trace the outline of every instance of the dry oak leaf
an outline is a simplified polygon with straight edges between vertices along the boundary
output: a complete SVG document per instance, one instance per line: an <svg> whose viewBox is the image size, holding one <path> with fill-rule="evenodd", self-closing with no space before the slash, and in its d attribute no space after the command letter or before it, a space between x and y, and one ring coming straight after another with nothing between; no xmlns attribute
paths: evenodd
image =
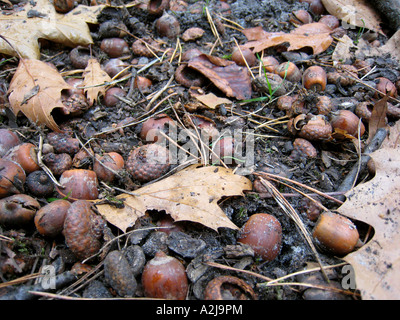
<svg viewBox="0 0 400 320"><path fill-rule="evenodd" d="M18 57L18 53L23 58L36 59L40 59L40 52L38 39L44 39L62 44L66 46L73 47L79 45L86 46L93 43L93 42L87 22L93 24L97 23L97 16L105 6L102 5L89 7L80 5L73 10L66 14L60 14L56 12L52 3L48 0L39 0L35 1L27 1L24 7L8 15L5 9L0 16L0 34L7 39L11 46L5 40L0 37L0 53Z"/></svg>
<svg viewBox="0 0 400 320"><path fill-rule="evenodd" d="M399 132L397 127L397 135L392 140L397 140L395 147L385 145L370 155L375 164L376 174L373 179L354 188L346 194L348 200L337 210L343 215L355 220L362 221L373 227L375 235L361 248L347 255L343 259L354 267L356 285L364 300L399 299L400 295L400 194L400 186L398 182L400 178L400 155Z"/></svg>
<svg viewBox="0 0 400 320"><path fill-rule="evenodd" d="M106 91L106 84L112 80L110 76L102 69L100 63L94 57L88 60L88 64L83 73L83 84L82 84L85 88L84 90L86 95L89 106L92 106L97 99L98 99L99 95L104 95Z"/></svg>
<svg viewBox="0 0 400 320"><path fill-rule="evenodd" d="M60 130L52 115L53 111L58 108L65 109L61 99L61 91L73 88L67 84L57 70L49 65L39 60L31 59L21 59L17 69L11 81L8 93L8 97L11 109L16 116L20 111L30 120L39 126L45 125L54 131L60 131Z"/></svg>
<svg viewBox="0 0 400 320"><path fill-rule="evenodd" d="M316 55L323 52L329 48L333 41L333 39L330 34L333 31L328 27L321 23L311 23L299 27L293 30L289 33L277 32L267 32L262 29L262 27L256 27L243 30L242 31L249 41L242 46L245 48L251 49L255 52L260 52L268 48L278 46L278 45L289 44L287 48L288 51L293 51L308 47L312 48L314 54Z"/></svg>
<svg viewBox="0 0 400 320"><path fill-rule="evenodd" d="M330 14L335 16L342 21L342 27L347 28L356 28L354 27L366 28L383 34L382 30L380 26L382 22L379 16L376 12L372 6L368 1L364 0L322 0L323 5Z"/></svg>
<svg viewBox="0 0 400 320"><path fill-rule="evenodd" d="M243 195L243 190L251 190L252 186L251 181L245 177L234 174L231 169L215 166L199 167L199 165L193 165L169 177L134 191L135 195L121 194L117 198L121 200L124 199L124 208L119 208L106 204L98 204L97 209L104 217L109 222L125 232L128 228L133 226L138 218L145 215L146 210L165 210L176 221L190 221L199 223L216 231L221 227L235 229L239 229L226 215L218 205L218 201L225 196L238 196Z"/></svg>
<svg viewBox="0 0 400 320"><path fill-rule="evenodd" d="M205 54L202 54L191 59L188 64L189 67L198 71L211 81L217 87L229 97L233 97L239 100L250 99L252 94L251 79L249 74L247 68L238 66L235 62Z"/></svg>

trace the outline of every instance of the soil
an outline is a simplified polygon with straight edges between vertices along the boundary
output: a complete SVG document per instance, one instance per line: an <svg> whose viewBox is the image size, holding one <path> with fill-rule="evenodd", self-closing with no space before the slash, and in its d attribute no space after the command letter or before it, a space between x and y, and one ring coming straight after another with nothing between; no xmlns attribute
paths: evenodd
<svg viewBox="0 0 400 320"><path fill-rule="evenodd" d="M272 261L263 261L259 258L238 253L228 257L225 250L231 245L238 245L236 231L221 228L219 233L189 222L185 223L182 231L167 234L153 229L121 236L121 231L111 225L107 225L113 237L122 236L107 249L126 251L128 247L139 246L144 253L146 262L159 250L164 250L185 264L190 281L189 300L203 299L205 285L217 275L233 275L245 280L254 290L259 300L346 299L359 299L357 292L347 295L330 291L284 286L264 287L264 279L240 272L207 266L201 262L210 261L275 279L298 271L316 262L315 256L295 223L268 192L254 190L241 197L222 199L220 206L231 220L240 228L254 213L270 213L281 222L283 236L280 254ZM267 128L257 129L258 124L270 119L278 119L285 116L284 112L276 109L276 100L269 104L264 101L243 102L235 101L232 110L227 104L213 110L203 109L195 112L214 120L219 130L251 129L260 135L255 138L255 161L252 171L265 171L281 175L325 193L334 195L357 160L357 152L352 141L322 141L313 143L318 152L317 158L290 158L295 137L287 130L287 121L273 126L273 130ZM149 93L161 90L175 72L179 61L166 59L152 65L139 74L152 80L153 86L144 90L132 89L129 80L116 84L131 94L115 106L107 107L102 99L82 115L71 117L55 115L60 127L73 132L97 154L114 151L120 153L126 160L132 148L142 144L139 134L141 127L140 120L162 110L177 121L173 107L177 110L192 101L189 91L174 80L151 107L151 114L146 114ZM80 281L65 275L77 261L66 245L63 236L50 240L40 235L33 226L22 229L0 228L0 235L13 241L0 240L0 278L3 283L39 272L40 266L55 265L60 284L53 293L78 297L118 297L119 290L111 286L103 270L103 255L90 260L85 265L92 271L79 273ZM308 9L308 5L297 1L265 0L228 1L230 12L221 11L221 2L217 1L188 1L181 3L198 12L180 11L170 12L179 20L181 31L196 26L206 31L200 40L181 42L183 52L194 47L208 53L216 41L203 10L207 5L213 17L222 16L245 28L260 26L271 32L287 32L295 28L289 21L290 12L300 9ZM155 17L148 14L145 6L137 7L105 9L99 19L100 24L112 20L124 22L130 32L125 38L130 45L136 38L151 37L162 41L162 49L175 48L175 40L159 37L155 28ZM373 91L357 83L344 89L333 84L328 85L325 93L334 101L337 109L346 107L354 110L356 103L373 95ZM46 142L49 129L39 129L22 116L16 117L4 107L0 127L9 128L19 133L23 140L39 145L39 132ZM230 23L215 19L223 45L216 45L212 54L219 57L229 57L236 45L234 39L241 44L247 42L246 37L236 28L225 27ZM275 184L298 213L307 230L311 232L316 222L307 216L311 204L300 194L283 184ZM61 71L74 70L69 57L71 49L43 43L41 60L51 62ZM385 76L395 82L399 77L400 67L388 56L369 58L369 63L378 69L364 80L370 84L379 76ZM132 191L144 184L133 180L128 178L115 181L109 186L119 188L112 190L99 184L100 199L110 199L124 190ZM35 283L33 279L17 285L0 288L0 299L18 299L17 291L25 299L40 298L26 293ZM3 99L18 62L17 58L2 57L0 70ZM100 42L104 35L99 35L99 26L92 26L94 44L91 52L103 64L110 58L100 50ZM150 212L135 228L154 227L165 212ZM297 64L303 70L310 64L328 62L333 46L324 53ZM343 260L318 250L323 265L335 265ZM129 56L126 61L135 61L134 67L136 71L151 62L151 58ZM292 277L288 280L326 284L322 278L312 273L313 277ZM341 267L328 271L333 283L340 286L342 276ZM329 210L337 210L339 203L313 194ZM278 47L266 51L282 62L287 60ZM202 88L203 92L224 96L217 88L209 84ZM359 176L358 181L368 180L373 176L365 169ZM139 273L136 277L138 285L135 296L143 296ZM347 30L347 35L354 40L359 36L358 30ZM173 92L177 93L155 108L158 102ZM120 124L126 124L122 130L109 131ZM250 172L245 174L253 182L257 176ZM380 34L377 38L383 43L388 39ZM254 92L252 98L261 97L262 93ZM360 234L364 232L365 226L359 224ZM42 207L49 200L40 198ZM178 247L181 242L188 244L183 249ZM318 21L319 16L313 15L314 21ZM295 92L303 90L300 85ZM84 167L92 168L90 163ZM256 114L247 116L256 110ZM36 289L43 288L36 284Z"/></svg>

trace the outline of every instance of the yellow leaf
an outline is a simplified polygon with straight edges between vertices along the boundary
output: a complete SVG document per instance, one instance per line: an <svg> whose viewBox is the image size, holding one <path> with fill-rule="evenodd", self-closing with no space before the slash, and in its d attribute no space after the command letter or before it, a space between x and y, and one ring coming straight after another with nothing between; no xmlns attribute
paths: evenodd
<svg viewBox="0 0 400 320"><path fill-rule="evenodd" d="M65 108L61 100L61 91L67 89L72 89L72 87L66 83L58 71L42 61L33 59L21 59L18 67L10 83L9 91L9 96L10 108L16 116L20 111L34 123L38 125L45 125L54 131L60 131L51 113L55 109L59 108L61 109Z"/></svg>
<svg viewBox="0 0 400 320"><path fill-rule="evenodd" d="M83 74L84 79L83 82L83 86L88 88L84 89L87 99L89 106L92 106L98 98L99 94L104 95L106 91L106 88L104 84L110 82L112 79L106 72L102 70L100 65L97 59L91 58L93 59L89 59L88 64Z"/></svg>
<svg viewBox="0 0 400 320"><path fill-rule="evenodd" d="M119 208L106 204L97 204L98 211L105 217L105 219L125 232L130 227L132 227L137 219L145 214L146 210L165 210L176 221L190 221L199 223L217 231L219 227L224 227L234 229L239 229L225 214L218 205L218 201L225 196L238 196L242 195L243 190L251 190L252 186L251 182L245 177L233 174L232 170L216 166L200 167L197 165L193 165L167 178L134 191L135 196L126 194L122 194L117 197L121 200L124 199L124 208Z"/></svg>
<svg viewBox="0 0 400 320"><path fill-rule="evenodd" d="M35 1L28 1L22 9L15 12L11 15L4 14L0 16L0 34L8 40L6 41L0 37L0 52L8 55L17 56L20 54L22 58L36 59L40 59L40 53L38 39L45 39L72 47L79 45L86 46L93 43L87 23L97 24L96 17L104 7L103 5L91 7L80 5L73 10L66 14L60 14L56 12L52 3L48 0L39 0ZM7 42L11 43L11 47Z"/></svg>

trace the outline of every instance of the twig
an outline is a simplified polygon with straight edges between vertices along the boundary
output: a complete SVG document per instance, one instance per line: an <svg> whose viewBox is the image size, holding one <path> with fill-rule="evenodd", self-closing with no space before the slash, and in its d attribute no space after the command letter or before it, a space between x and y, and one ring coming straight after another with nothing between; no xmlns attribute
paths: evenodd
<svg viewBox="0 0 400 320"><path fill-rule="evenodd" d="M174 78L174 76L173 74L167 83L162 89L158 91L156 95L153 96L153 97L150 101L145 108L146 111L150 111L149 110L151 106L158 97L160 97L163 92L168 89L168 88L172 82Z"/></svg>
<svg viewBox="0 0 400 320"><path fill-rule="evenodd" d="M39 144L37 156L37 161L40 168L47 174L54 184L61 188L65 187L61 185L54 176L50 169L44 164L42 158L43 141L43 137L41 134L39 137Z"/></svg>

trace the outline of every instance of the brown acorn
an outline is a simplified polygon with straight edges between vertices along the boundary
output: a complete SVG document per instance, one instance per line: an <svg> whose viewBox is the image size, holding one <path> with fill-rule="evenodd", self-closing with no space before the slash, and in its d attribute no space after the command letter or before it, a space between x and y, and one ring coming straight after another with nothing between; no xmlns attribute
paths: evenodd
<svg viewBox="0 0 400 320"><path fill-rule="evenodd" d="M67 212L71 205L69 201L61 199L49 203L38 210L34 218L34 221L36 228L41 235L49 237L55 237L61 233L64 226L64 222Z"/></svg>
<svg viewBox="0 0 400 320"><path fill-rule="evenodd" d="M260 213L256 214L253 214L241 229L238 238L238 242L249 245L254 250L255 254L262 258L263 260L270 261L274 260L280 253L282 241L282 228L280 222L272 215L264 213Z"/></svg>
<svg viewBox="0 0 400 320"><path fill-rule="evenodd" d="M114 152L110 152L100 156L96 155L96 158L93 165L93 170L97 176L100 181L108 182L112 182L115 178L118 173L124 168L124 160L122 156L118 153Z"/></svg>
<svg viewBox="0 0 400 320"><path fill-rule="evenodd" d="M65 217L63 228L63 232L66 244L69 248L79 260L83 260L91 256L99 251L102 244L101 240L105 226L105 221L95 213L90 202L83 200L78 200L71 204Z"/></svg>
<svg viewBox="0 0 400 320"><path fill-rule="evenodd" d="M0 129L0 157L2 157L12 148L20 144L21 142L17 134L14 132L8 129Z"/></svg>
<svg viewBox="0 0 400 320"><path fill-rule="evenodd" d="M340 110L332 114L331 123L332 127L334 130L333 137L337 139L344 139L349 136L357 138L361 137L365 132L365 127L358 116L349 110Z"/></svg>
<svg viewBox="0 0 400 320"><path fill-rule="evenodd" d="M26 226L32 222L37 211L40 207L39 202L35 199L28 195L22 194L15 194L8 197L4 198L0 200L0 225L17 228Z"/></svg>
<svg viewBox="0 0 400 320"><path fill-rule="evenodd" d="M63 172L58 182L64 187L62 188L57 186L56 189L59 194L63 197L68 197L68 199L77 200L77 199L86 200L94 200L98 198L98 181L96 173L92 170L80 169L71 169Z"/></svg>
<svg viewBox="0 0 400 320"><path fill-rule="evenodd" d="M13 161L20 164L24 171L28 174L35 171L40 169L39 164L38 166L36 147L31 143L23 143L16 146L10 150L3 158L4 159Z"/></svg>
<svg viewBox="0 0 400 320"><path fill-rule="evenodd" d="M24 184L26 180L26 176L25 172L21 166L13 161L7 160L0 158L0 199L11 195L20 193L24 191Z"/></svg>
<svg viewBox="0 0 400 320"><path fill-rule="evenodd" d="M323 250L335 255L339 255L340 256L348 254L354 250L359 240L359 234L355 225L351 220L339 214L329 211L321 213L313 230L312 235L319 247Z"/></svg>
<svg viewBox="0 0 400 320"><path fill-rule="evenodd" d="M175 300L185 300L188 292L188 281L185 269L182 263L174 257L167 256L164 252L160 251L156 253L155 257L146 264L142 273L142 283L145 295L147 297Z"/></svg>
<svg viewBox="0 0 400 320"><path fill-rule="evenodd" d="M302 77L303 83L303 85L306 89L318 92L323 91L325 90L327 82L327 75L325 71L322 67L318 66L311 66L305 70Z"/></svg>
<svg viewBox="0 0 400 320"><path fill-rule="evenodd" d="M109 57L114 58L118 58L124 55L126 55L130 53L129 47L127 42L124 39L120 38L105 38L107 39L103 39L100 45L100 49L108 55Z"/></svg>
<svg viewBox="0 0 400 320"><path fill-rule="evenodd" d="M156 179L160 177L167 172L170 166L170 157L168 149L162 146L155 143L152 143L133 149L130 153L126 162L126 170L131 174L133 178L141 182L147 182Z"/></svg>

